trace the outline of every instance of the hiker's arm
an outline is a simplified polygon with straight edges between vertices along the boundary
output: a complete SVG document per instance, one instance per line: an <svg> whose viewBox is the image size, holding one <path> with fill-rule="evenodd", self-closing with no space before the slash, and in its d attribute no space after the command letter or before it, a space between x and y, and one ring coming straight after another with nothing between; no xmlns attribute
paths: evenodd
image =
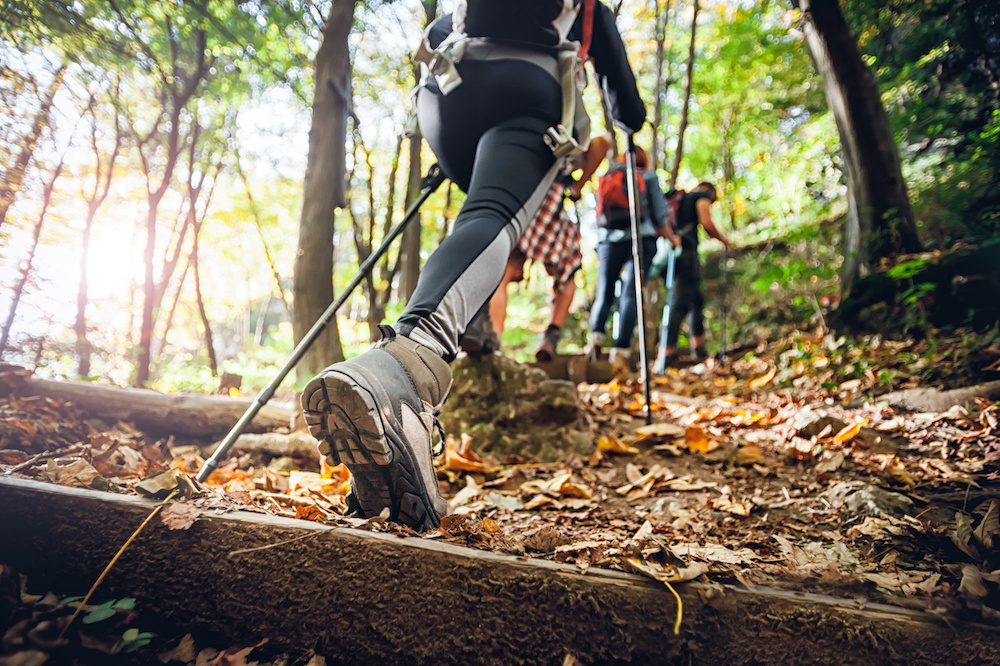
<svg viewBox="0 0 1000 666"><path fill-rule="evenodd" d="M594 9L592 42L590 52L599 84L607 100L611 114L614 118L634 132L639 130L646 121L646 109L639 95L634 74L628 60L625 48L617 28L613 12L600 1L595 0ZM574 33L581 22L584 13L581 11Z"/></svg>
<svg viewBox="0 0 1000 666"><path fill-rule="evenodd" d="M584 185L589 182L600 165L606 157L610 148L611 142L610 134L607 133L591 137L587 151L582 155L579 167L582 171L581 176L567 187L569 191L571 200L576 201L580 199Z"/></svg>
<svg viewBox="0 0 1000 666"><path fill-rule="evenodd" d="M663 238L667 238L675 248L680 243L680 237L675 234L666 222L667 206L664 195L659 185L659 181L654 172L644 171L642 175L645 180L647 197L649 204L651 217L657 236Z"/></svg>
<svg viewBox="0 0 1000 666"><path fill-rule="evenodd" d="M728 248L730 244L729 240L714 224L710 211L711 203L708 198L701 198L696 203L698 218L700 224L711 237L715 238L721 242Z"/></svg>

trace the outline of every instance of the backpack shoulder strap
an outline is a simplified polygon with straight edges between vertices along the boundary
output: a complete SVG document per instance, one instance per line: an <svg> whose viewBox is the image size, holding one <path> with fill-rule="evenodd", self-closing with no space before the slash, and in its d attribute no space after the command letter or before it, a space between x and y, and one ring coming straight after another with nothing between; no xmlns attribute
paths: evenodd
<svg viewBox="0 0 1000 666"><path fill-rule="evenodd" d="M591 45L593 32L594 0L584 0L583 13L582 36L579 57L582 62L586 62L589 56L589 49Z"/></svg>

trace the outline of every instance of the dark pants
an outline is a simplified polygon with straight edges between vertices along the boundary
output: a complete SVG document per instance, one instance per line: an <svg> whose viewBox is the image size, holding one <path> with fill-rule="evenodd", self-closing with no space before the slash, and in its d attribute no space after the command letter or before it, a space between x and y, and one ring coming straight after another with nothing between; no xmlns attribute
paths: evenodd
<svg viewBox="0 0 1000 666"><path fill-rule="evenodd" d="M596 295L590 319L590 331L603 334L613 305L615 284L624 267L626 269L619 299L620 326L614 341L614 348L630 348L638 317L638 310L635 289L635 275L632 258L632 245L630 240L618 242L601 242L597 244L598 270ZM655 251L655 238L644 236L641 240L640 262L642 276L647 273Z"/></svg>
<svg viewBox="0 0 1000 666"><path fill-rule="evenodd" d="M689 321L689 333L692 337L704 335L704 326L703 313L704 299L701 287L700 264L697 253L690 250L684 250L676 260L674 278L670 296L669 308L662 324L661 337L667 347L676 347L681 325L686 317Z"/></svg>
<svg viewBox="0 0 1000 666"><path fill-rule="evenodd" d="M398 332L438 351L449 362L459 352L459 338L477 311L489 300L503 276L508 257L549 190L557 172L555 156L542 139L547 129L559 121L561 112L561 89L553 77L537 66L519 60L465 61L458 64L464 82L446 97L432 84L420 90L417 101L420 130L433 150L444 173L468 194L454 222L452 233L426 261L413 294L396 326Z"/></svg>

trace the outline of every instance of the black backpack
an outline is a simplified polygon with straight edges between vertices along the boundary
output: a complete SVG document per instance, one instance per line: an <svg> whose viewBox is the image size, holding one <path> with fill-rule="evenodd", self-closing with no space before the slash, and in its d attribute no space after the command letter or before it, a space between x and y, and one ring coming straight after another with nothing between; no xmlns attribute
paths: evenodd
<svg viewBox="0 0 1000 666"><path fill-rule="evenodd" d="M566 37L584 3L583 0L458 0L453 11L453 29L470 37L482 37L514 45L555 49L566 41Z"/></svg>

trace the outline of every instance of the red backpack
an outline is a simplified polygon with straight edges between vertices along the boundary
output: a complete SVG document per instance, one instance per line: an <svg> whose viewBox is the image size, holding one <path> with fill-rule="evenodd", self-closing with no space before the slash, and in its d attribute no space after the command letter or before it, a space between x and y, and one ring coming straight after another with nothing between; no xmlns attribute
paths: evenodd
<svg viewBox="0 0 1000 666"><path fill-rule="evenodd" d="M602 227L617 229L625 229L630 227L630 217L627 184L627 169L624 163L616 162L598 179L597 196L597 224ZM637 180L638 187L637 198L637 217L641 220L644 215L646 192L645 179L640 176Z"/></svg>
<svg viewBox="0 0 1000 666"><path fill-rule="evenodd" d="M665 194L665 199L667 211L666 221L669 228L676 232L679 227L679 209L682 201L686 193L684 189L672 189Z"/></svg>

